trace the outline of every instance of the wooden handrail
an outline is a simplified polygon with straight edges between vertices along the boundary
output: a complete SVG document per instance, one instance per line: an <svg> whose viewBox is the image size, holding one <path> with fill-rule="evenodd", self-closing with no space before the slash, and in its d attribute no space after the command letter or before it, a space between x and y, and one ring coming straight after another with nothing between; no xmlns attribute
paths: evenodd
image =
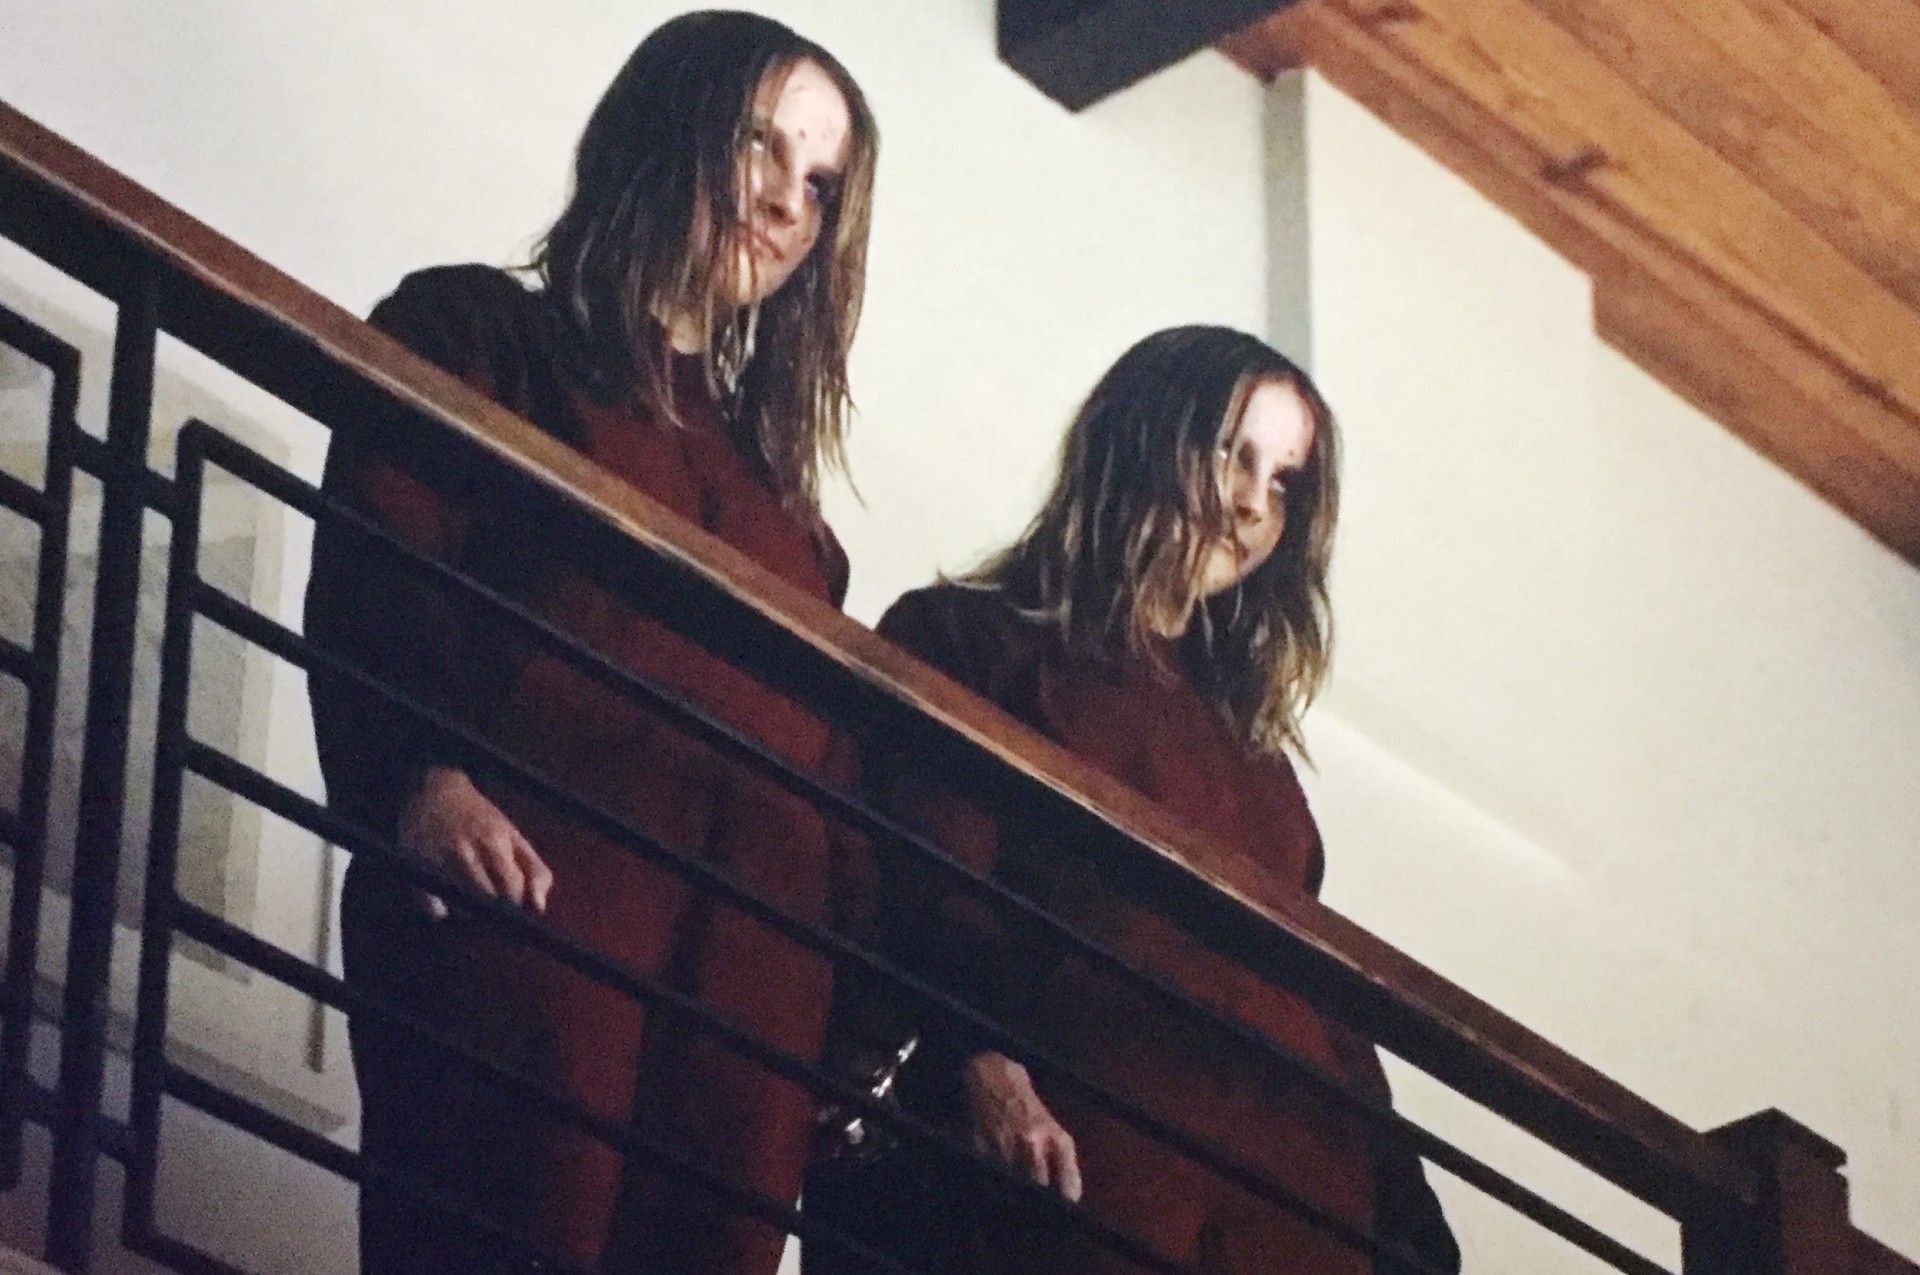
<svg viewBox="0 0 1920 1275"><path fill-rule="evenodd" d="M1182 916L1255 967L1331 997L1345 1018L1412 1063L1680 1220L1757 1199L1755 1170L1678 1120L1349 921L1308 899L1268 907L1259 867L1209 846L1203 856L1182 853L1207 841L1112 778L1035 734L826 604L799 592L696 525L688 523L582 456L0 101L0 232L110 297L138 272L158 277L162 328L305 411L339 407L314 387L325 379L369 385L576 506L757 625L752 644L792 678L822 677L836 688L813 697L855 707L931 746L986 760L1137 859ZM1208 873L1194 860L1225 866Z"/></svg>

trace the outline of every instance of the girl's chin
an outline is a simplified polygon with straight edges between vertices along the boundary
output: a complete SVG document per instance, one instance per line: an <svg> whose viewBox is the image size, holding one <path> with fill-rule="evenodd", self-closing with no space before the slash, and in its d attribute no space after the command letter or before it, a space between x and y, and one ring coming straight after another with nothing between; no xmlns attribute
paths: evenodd
<svg viewBox="0 0 1920 1275"><path fill-rule="evenodd" d="M754 255L744 248L735 266L729 289L734 298L734 304L742 308L766 301L783 287L793 272L781 262L769 260Z"/></svg>
<svg viewBox="0 0 1920 1275"><path fill-rule="evenodd" d="M1203 570L1201 579L1203 596L1212 597L1229 588L1243 575L1237 557L1230 552L1222 550L1210 560Z"/></svg>

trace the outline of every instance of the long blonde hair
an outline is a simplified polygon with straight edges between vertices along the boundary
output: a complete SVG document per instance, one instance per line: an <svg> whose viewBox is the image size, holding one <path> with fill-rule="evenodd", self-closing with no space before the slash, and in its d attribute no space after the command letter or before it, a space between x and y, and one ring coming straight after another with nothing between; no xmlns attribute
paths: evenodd
<svg viewBox="0 0 1920 1275"><path fill-rule="evenodd" d="M1331 658L1332 626L1326 586L1338 500L1338 437L1332 412L1304 371L1260 339L1222 326L1188 326L1157 332L1129 349L1100 380L1075 417L1064 444L1059 474L1043 508L1019 539L966 578L966 582L1003 591L1014 606L1054 629L1069 658L1102 662L1154 655L1169 617L1189 619L1176 654L1186 674L1255 751L1303 750L1300 718L1323 682ZM1273 380L1294 387L1308 407L1316 430L1306 464L1286 485L1286 530L1270 558L1238 584L1210 598L1202 596L1202 566L1220 531L1230 525L1218 477L1217 449L1230 439L1254 386Z"/></svg>

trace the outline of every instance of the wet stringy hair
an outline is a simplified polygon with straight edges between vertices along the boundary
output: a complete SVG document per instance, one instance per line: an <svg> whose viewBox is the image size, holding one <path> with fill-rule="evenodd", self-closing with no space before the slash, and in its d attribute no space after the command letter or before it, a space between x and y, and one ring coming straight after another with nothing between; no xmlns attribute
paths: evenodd
<svg viewBox="0 0 1920 1275"><path fill-rule="evenodd" d="M709 384L723 396L735 443L790 505L815 516L822 466L842 469L851 405L846 366L861 307L878 135L875 122L852 76L828 52L774 20L740 11L706 11L674 18L651 33L630 57L594 110L578 146L571 200L535 251L532 265L574 336L577 378L602 402L630 397L674 421L672 355L655 315L680 312L698 318L712 336L705 358ZM819 240L785 286L755 307L737 308L728 294L728 276L738 258L746 147L756 131L756 97L803 60L819 64L844 96L852 120L846 169L823 210Z"/></svg>
<svg viewBox="0 0 1920 1275"><path fill-rule="evenodd" d="M1163 330L1135 344L1100 380L1071 424L1053 492L1019 540L966 578L965 583L1002 590L1014 606L1055 630L1070 658L1112 664L1129 656L1163 659L1166 633L1186 622L1174 655L1187 675L1255 751L1304 750L1298 722L1327 674L1332 637L1326 585L1338 499L1336 426L1331 411L1304 371L1262 340L1225 327L1192 326ZM1306 465L1285 484L1285 533L1269 559L1240 582L1207 599L1201 591L1202 570L1211 545L1232 526L1221 483L1220 449L1230 442L1253 388L1268 380L1294 387L1308 407L1316 429Z"/></svg>

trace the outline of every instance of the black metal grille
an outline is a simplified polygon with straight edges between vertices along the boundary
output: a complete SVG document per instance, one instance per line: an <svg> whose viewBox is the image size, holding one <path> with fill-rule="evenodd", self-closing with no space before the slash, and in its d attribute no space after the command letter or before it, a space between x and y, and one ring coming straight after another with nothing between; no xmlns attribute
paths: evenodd
<svg viewBox="0 0 1920 1275"><path fill-rule="evenodd" d="M429 888L656 1010L680 1014L771 1071L999 1180L1003 1189L1064 1218L1153 1271L1189 1269L996 1166L963 1143L732 1026L684 994L640 976L414 860L241 761L190 738L186 724L195 616L203 616L294 665L353 678L439 729L466 765L509 773L561 809L842 964L897 983L963 1028L1083 1092L1148 1136L1403 1271L1428 1270L1180 1129L1149 1115L935 987L819 926L791 918L730 880L513 762L498 749L198 578L203 475L209 462L316 520L339 520L440 586L466 590L608 688L636 698L740 763L752 766L896 853L913 854L951 881L1023 916L1090 961L1175 1008L1197 1028L1223 1034L1356 1115L1414 1140L1425 1156L1623 1270L1645 1274L1661 1270L1554 1205L1255 1033L1085 939L1006 887L969 871L852 795L835 790L684 698L625 671L485 586L425 556L203 422L183 428L173 480L144 468L155 325L136 309L116 340L115 409L104 447L71 423L77 357L61 346L64 362L55 427L50 431L49 492L78 452L107 488L99 594L88 737L109 740L88 756L83 804L92 803L81 833L89 847L118 845L123 785L140 518L149 507L173 517L134 1063L132 1138L124 1139L99 1112L105 1040L105 959L111 943L117 855L92 853L75 882L76 907L68 974L62 1073L54 1115L60 1133L50 1249L91 1229L93 1163L109 1148L127 1147L126 1240L132 1248L192 1269L222 1269L218 1259L159 1229L154 1214L163 1097L172 1096L354 1181L392 1173L166 1058L168 977L176 935L188 937L335 1008L405 1020L324 971L179 898L174 886L183 782L190 772ZM663 1157L631 1133L421 1027L421 1047L443 1049L630 1155ZM742 1210L820 1243L848 1242L785 1203L747 1195L717 1179L708 1184ZM26 488L21 511L62 532L65 520L47 495ZM10 1083L24 1085L24 1014L9 1014L9 1032L23 1041L9 1057ZM53 551L41 577L57 625L63 559ZM855 1248L879 1270L903 1269L883 1256ZM50 722L39 726L34 757L48 752ZM44 666L23 649L17 663L29 676ZM31 979L31 963L15 965L9 981ZM44 797L17 820L44 819ZM29 1103L10 1102L14 1130ZM39 896L16 893L16 915ZM64 545L64 534L50 534L49 551Z"/></svg>
<svg viewBox="0 0 1920 1275"><path fill-rule="evenodd" d="M0 1144L0 1184L11 1190L20 1180L24 1112L52 1095L35 1094L27 1069L37 965L59 671L61 610L65 595L66 551L80 362L78 351L10 310L0 309L0 342L47 370L51 383L42 484L37 488L8 473L0 483L0 504L39 528L40 547L36 571L31 647L7 642L0 674L20 681L26 700L17 809L0 812L0 839L12 848L13 887L4 987L0 989Z"/></svg>
<svg viewBox="0 0 1920 1275"><path fill-rule="evenodd" d="M173 899L170 889L181 773L190 770L433 891L462 898L465 907L648 1006L684 1017L763 1067L986 1172L1000 1172L976 1152L730 1025L690 996L628 971L505 905L473 892L236 760L185 738L184 713L192 615L201 614L298 666L356 679L442 731L464 765L508 774L562 813L683 875L703 890L847 967L900 985L957 1024L1095 1097L1099 1105L1235 1183L1375 1254L1376 1242L1183 1131L1148 1115L941 990L820 926L793 918L706 865L570 793L551 777L533 774L490 744L196 579L193 569L194 518L205 457L318 519L338 518L441 583L480 595L543 643L611 687L644 700L678 726L847 820L881 844L911 855L1052 931L1077 951L1180 1010L1202 1029L1226 1033L1360 1116L1414 1135L1525 1211L1587 1237L1598 1251L1637 1260L1537 1197L1254 1033L1124 962L990 879L975 875L854 797L838 792L687 700L626 671L509 601L414 550L211 428L195 422L182 431L162 703L161 762L150 869L135 1127L144 1153L150 1154L162 1076L169 1074L162 1054L168 937L175 929L340 1008L395 1015L393 1007L372 1005L345 985L254 939L214 916ZM1119 1232L1073 1212L1048 1192L1008 1178L1006 1186L1100 1234L1151 1270L1182 1270ZM741 1206L801 1233L831 1242L831 1233L774 1201L741 1199ZM590 1131L630 1154L647 1150L603 1123ZM151 1184L136 1173L136 1199L150 1198ZM527 1087L527 1081L494 1070L501 1082ZM554 1096L526 1088L530 1100L552 1102ZM565 1114L592 1124L576 1107ZM458 1050L444 1039L427 1046ZM1623 1270L1658 1270L1643 1262Z"/></svg>

